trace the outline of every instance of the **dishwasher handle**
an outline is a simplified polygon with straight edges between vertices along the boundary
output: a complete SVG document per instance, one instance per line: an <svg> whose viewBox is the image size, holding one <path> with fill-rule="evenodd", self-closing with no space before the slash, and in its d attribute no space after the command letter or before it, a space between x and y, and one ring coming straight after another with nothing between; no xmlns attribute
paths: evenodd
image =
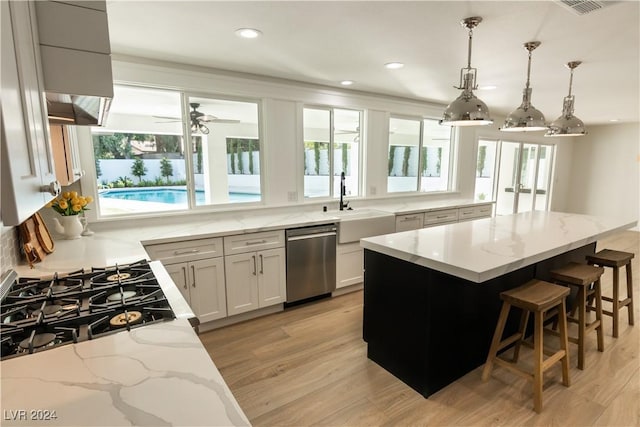
<svg viewBox="0 0 640 427"><path fill-rule="evenodd" d="M324 232L326 233L321 233L302 235L298 236L290 237L287 238L287 242L303 240L324 237L336 236L338 234L335 232Z"/></svg>

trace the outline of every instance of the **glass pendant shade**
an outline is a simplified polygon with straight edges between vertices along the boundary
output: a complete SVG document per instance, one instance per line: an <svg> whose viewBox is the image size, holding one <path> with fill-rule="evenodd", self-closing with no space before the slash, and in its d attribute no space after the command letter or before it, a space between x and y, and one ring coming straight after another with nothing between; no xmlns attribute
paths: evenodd
<svg viewBox="0 0 640 427"><path fill-rule="evenodd" d="M567 66L571 71L569 87L569 94L563 99L563 111L561 116L551 123L545 137L579 136L586 135L587 133L584 123L580 119L573 115L574 109L574 103L575 99L571 92L572 88L573 71L577 66L581 64L581 61L568 62Z"/></svg>
<svg viewBox="0 0 640 427"><path fill-rule="evenodd" d="M462 126L467 126L488 125L493 123L487 105L473 94L473 90L477 88L476 81L476 69L471 67L472 29L482 21L482 17L471 17L463 20L460 24L469 29L468 62L467 67L461 70L460 85L457 89L462 89L461 95L448 105L444 112L443 117L439 122L441 125Z"/></svg>
<svg viewBox="0 0 640 427"><path fill-rule="evenodd" d="M525 88L523 92L522 104L515 110L508 115L503 126L500 130L508 132L537 131L547 130L548 128L545 122L545 118L543 114L531 104L531 97L532 89L530 85L531 57L531 52L539 46L541 42L533 41L524 44L525 49L529 51L528 58L527 78Z"/></svg>

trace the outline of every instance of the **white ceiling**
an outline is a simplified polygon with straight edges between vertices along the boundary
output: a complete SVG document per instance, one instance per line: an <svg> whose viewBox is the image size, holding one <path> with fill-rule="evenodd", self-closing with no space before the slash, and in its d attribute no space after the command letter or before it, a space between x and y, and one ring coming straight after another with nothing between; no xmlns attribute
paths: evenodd
<svg viewBox="0 0 640 427"><path fill-rule="evenodd" d="M261 1L149 1L107 0L111 45L113 53L262 75L337 87L345 78L356 82L346 90L366 91L446 104L459 95L458 84L460 68L466 65L467 31L458 24L464 17L481 16L484 21L474 30L472 65L478 69L479 86L496 85L497 89L476 91L495 115L505 115L519 105L526 77L527 54L522 46L525 41L539 40L542 44L533 54L531 84L533 91L532 103L551 121L560 116L563 97L568 93L569 71L563 64L579 59L584 63L575 70L573 91L576 97L575 114L587 124L609 123L612 118L625 122L640 122L640 1L613 2L608 7L580 16L555 1ZM233 31L244 26L259 29L264 35L251 41L237 37ZM392 61L404 62L405 68L389 71L382 65Z"/></svg>

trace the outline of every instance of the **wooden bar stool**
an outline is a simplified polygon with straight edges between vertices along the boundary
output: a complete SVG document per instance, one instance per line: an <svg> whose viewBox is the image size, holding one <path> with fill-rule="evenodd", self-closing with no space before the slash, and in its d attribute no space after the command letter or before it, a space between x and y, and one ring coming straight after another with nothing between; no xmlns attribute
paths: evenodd
<svg viewBox="0 0 640 427"><path fill-rule="evenodd" d="M542 411L542 390L544 372L560 360L562 364L562 381L567 388L570 384L569 371L569 358L565 299L570 292L569 288L538 280L532 280L517 288L502 292L500 296L503 302L487 360L482 373L482 380L486 381L490 376L494 363L504 367L528 380L533 381L534 409L538 413ZM533 373L523 370L516 365L518 358L520 346L525 337L528 319L530 312L534 312L534 366ZM543 342L543 323L546 319L546 314L557 308L559 322L560 350L554 352L544 349ZM519 331L506 339L502 340L502 336L511 306L522 309ZM516 342L513 361L509 362L497 356L498 351ZM543 358L543 352L549 356L545 361Z"/></svg>
<svg viewBox="0 0 640 427"><path fill-rule="evenodd" d="M603 268L590 265L580 264L572 262L561 268L551 271L550 275L554 282L563 285L570 286L574 286L578 288L578 293L570 316L568 316L568 321L573 322L578 324L578 337L568 337L570 342L578 344L578 369L584 369L585 349L585 337L587 333L596 330L597 336L597 347L600 352L604 351L604 340L602 322L602 314L601 285L600 278L604 272ZM587 324L586 320L587 304L587 298L595 300L595 307L596 317L595 321ZM578 318L574 318L576 310L578 313Z"/></svg>
<svg viewBox="0 0 640 427"><path fill-rule="evenodd" d="M613 297L602 296L602 299L612 303L612 311L603 310L603 314L613 317L613 337L617 338L619 331L619 311L626 306L628 310L628 319L629 325L634 325L633 290L632 291L633 284L632 280L631 261L634 257L633 253L604 249L593 255L589 255L586 257L588 264L604 267L609 267L613 269ZM619 270L621 266L626 266L627 298L620 300L619 293Z"/></svg>

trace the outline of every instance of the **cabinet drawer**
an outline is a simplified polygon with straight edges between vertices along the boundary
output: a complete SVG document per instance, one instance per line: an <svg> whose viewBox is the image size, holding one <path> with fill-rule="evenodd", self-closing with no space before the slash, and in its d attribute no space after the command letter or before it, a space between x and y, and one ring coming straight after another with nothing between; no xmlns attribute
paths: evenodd
<svg viewBox="0 0 640 427"><path fill-rule="evenodd" d="M458 209L449 209L445 210L441 210L429 212L425 212L424 225L425 227L434 225L447 223L452 222L456 222L458 219Z"/></svg>
<svg viewBox="0 0 640 427"><path fill-rule="evenodd" d="M283 230L275 230L277 231L261 232L230 236L224 237L224 249L225 255L229 255L274 248L285 246L285 236Z"/></svg>
<svg viewBox="0 0 640 427"><path fill-rule="evenodd" d="M412 230L418 229L422 228L424 219L424 213L417 213L415 214L400 215L396 216L396 232Z"/></svg>
<svg viewBox="0 0 640 427"><path fill-rule="evenodd" d="M486 217L492 217L492 205L488 204L489 205L483 205L464 208L459 208L459 220L462 221L469 219L472 219Z"/></svg>
<svg viewBox="0 0 640 427"><path fill-rule="evenodd" d="M152 260L162 260L174 262L187 261L223 256L223 239L220 237L216 238L211 238L180 241L170 243L145 245L145 249Z"/></svg>

